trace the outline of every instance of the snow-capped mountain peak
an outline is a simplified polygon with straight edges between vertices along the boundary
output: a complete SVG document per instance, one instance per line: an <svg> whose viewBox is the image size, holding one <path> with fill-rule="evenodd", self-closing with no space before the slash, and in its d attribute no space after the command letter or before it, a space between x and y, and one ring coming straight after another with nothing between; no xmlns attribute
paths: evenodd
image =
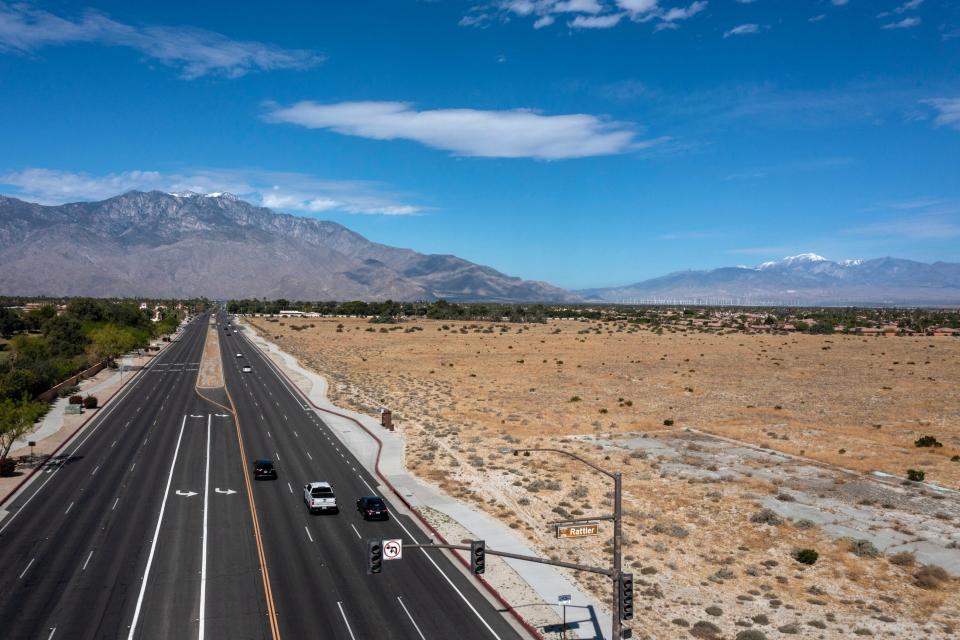
<svg viewBox="0 0 960 640"><path fill-rule="evenodd" d="M757 267L758 270L764 270L775 267L781 267L792 266L805 263L827 262L829 259L814 253L804 253L793 256L788 256L781 260L764 262Z"/></svg>
<svg viewBox="0 0 960 640"><path fill-rule="evenodd" d="M839 262L838 264L845 267L856 266L862 265L864 261L861 259L847 259Z"/></svg>

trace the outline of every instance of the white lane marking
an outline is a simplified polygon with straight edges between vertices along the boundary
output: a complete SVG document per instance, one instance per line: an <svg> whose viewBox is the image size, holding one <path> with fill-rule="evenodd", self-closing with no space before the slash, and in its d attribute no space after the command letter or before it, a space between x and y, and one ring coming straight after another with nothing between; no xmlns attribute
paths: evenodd
<svg viewBox="0 0 960 640"><path fill-rule="evenodd" d="M422 640L426 640L424 635L414 620L410 612L404 603L401 597L397 595L397 599L400 604Z"/></svg>
<svg viewBox="0 0 960 640"><path fill-rule="evenodd" d="M311 542L313 542L314 541L307 526L304 526L305 530L310 541Z"/></svg>
<svg viewBox="0 0 960 640"><path fill-rule="evenodd" d="M484 618L474 607L465 595L460 590L427 552L424 548L419 548L422 553L444 578L449 585L461 598L468 607L476 616L493 637L499 640L501 639ZM408 530L399 517L395 517L394 520L414 542L418 542L417 538Z"/></svg>
<svg viewBox="0 0 960 640"><path fill-rule="evenodd" d="M91 475L95 475L99 469L100 468L100 464L99 466L98 464L92 472Z"/></svg>
<svg viewBox="0 0 960 640"><path fill-rule="evenodd" d="M288 488L291 494L293 493L292 488L292 487L288 481Z"/></svg>
<svg viewBox="0 0 960 640"><path fill-rule="evenodd" d="M209 487L210 467L210 453L211 429L212 415L208 414L206 460L203 513L202 554L200 591L199 620L199 631L198 640L203 640L205 632L205 614L207 554L207 544Z"/></svg>
<svg viewBox="0 0 960 640"><path fill-rule="evenodd" d="M131 465L130 472L132 473L136 465L136 463L134 463Z"/></svg>
<svg viewBox="0 0 960 640"><path fill-rule="evenodd" d="M306 454L311 461L313 460L312 455L308 452L306 452Z"/></svg>
<svg viewBox="0 0 960 640"><path fill-rule="evenodd" d="M51 640L53 637L55 633L56 629L56 627L55 627L51 629L51 632L47 640Z"/></svg>
<svg viewBox="0 0 960 640"><path fill-rule="evenodd" d="M71 502L65 512L65 515L69 513L70 509L71 510L75 503L73 502Z"/></svg>
<svg viewBox="0 0 960 640"><path fill-rule="evenodd" d="M115 439L110 446L112 448L116 445L117 441Z"/></svg>
<svg viewBox="0 0 960 640"><path fill-rule="evenodd" d="M295 429L294 431L295 437L299 437L298 433Z"/></svg>
<svg viewBox="0 0 960 640"><path fill-rule="evenodd" d="M93 550L91 550L82 568L82 572L85 571L93 554Z"/></svg>
<svg viewBox="0 0 960 640"><path fill-rule="evenodd" d="M339 600L337 603L343 619L350 636L352 640L356 640L356 639L350 626L346 616L341 602Z"/></svg>
<svg viewBox="0 0 960 640"><path fill-rule="evenodd" d="M18 579L22 579L34 562L36 558L32 558L26 567L23 571L19 576Z"/></svg>
<svg viewBox="0 0 960 640"><path fill-rule="evenodd" d="M111 509L111 511L115 510L119 500L119 497L117 497Z"/></svg>
<svg viewBox="0 0 960 640"><path fill-rule="evenodd" d="M363 476L358 473L358 476L365 485L372 493L376 493L376 492L370 485Z"/></svg>
<svg viewBox="0 0 960 640"><path fill-rule="evenodd" d="M280 460L280 457L278 453L276 452L275 451L275 456L278 461Z"/></svg>
<svg viewBox="0 0 960 640"><path fill-rule="evenodd" d="M351 527L354 531L358 537L358 538L362 539L362 537L360 533L355 526L351 522Z"/></svg>
<svg viewBox="0 0 960 640"><path fill-rule="evenodd" d="M153 538L136 605L133 618L128 635L128 640L133 640L136 630L138 620L144 597L149 575L153 560L159 536L164 513L172 481L173 473L176 467L176 462L187 418L184 414L181 428L176 445L161 506L155 531Z"/></svg>
<svg viewBox="0 0 960 640"><path fill-rule="evenodd" d="M269 430L267 432L268 438L271 438L272 440L272 436Z"/></svg>

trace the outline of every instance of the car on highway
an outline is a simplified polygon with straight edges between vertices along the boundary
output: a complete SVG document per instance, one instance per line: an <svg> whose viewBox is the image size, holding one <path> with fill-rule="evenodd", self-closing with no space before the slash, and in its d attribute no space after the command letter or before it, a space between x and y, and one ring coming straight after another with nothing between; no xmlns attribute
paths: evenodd
<svg viewBox="0 0 960 640"><path fill-rule="evenodd" d="M334 492L330 484L324 481L316 481L308 483L304 487L304 500L310 513L314 513L328 511L338 513L339 509Z"/></svg>
<svg viewBox="0 0 960 640"><path fill-rule="evenodd" d="M242 371L245 372L251 372L252 370L252 368L248 365L246 365L242 367Z"/></svg>
<svg viewBox="0 0 960 640"><path fill-rule="evenodd" d="M385 520L389 519L389 512L382 498L378 496L363 496L357 500L357 508L361 515L366 520Z"/></svg>
<svg viewBox="0 0 960 640"><path fill-rule="evenodd" d="M268 459L256 459L253 463L254 478L258 480L265 479L277 479L278 476L277 471L272 460Z"/></svg>
<svg viewBox="0 0 960 640"><path fill-rule="evenodd" d="M238 358L242 358L243 356L243 354L238 352L237 354L236 352L236 357Z"/></svg>

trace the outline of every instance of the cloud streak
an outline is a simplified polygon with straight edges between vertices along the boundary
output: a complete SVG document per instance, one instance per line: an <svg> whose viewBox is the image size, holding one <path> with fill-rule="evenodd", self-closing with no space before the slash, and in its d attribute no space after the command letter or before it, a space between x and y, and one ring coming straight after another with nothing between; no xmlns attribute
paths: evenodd
<svg viewBox="0 0 960 640"><path fill-rule="evenodd" d="M276 107L265 116L268 122L293 124L312 129L326 129L342 134L377 140L409 140L460 156L510 158L529 158L552 160L619 154L652 146L663 140L637 140L634 127L627 123L607 121L588 114L548 115L525 109L493 111L464 108L417 111L409 102L345 102L329 104L303 101L286 107Z"/></svg>
<svg viewBox="0 0 960 640"><path fill-rule="evenodd" d="M934 121L936 127L945 126L960 130L960 98L938 98L921 101L925 104L934 108L938 113Z"/></svg>
<svg viewBox="0 0 960 640"><path fill-rule="evenodd" d="M76 19L65 18L24 4L8 4L0 1L0 52L28 54L46 47L86 43L130 48L159 63L178 69L185 80L209 75L236 78L254 71L268 71L280 69L306 69L320 64L324 57L310 50L284 49L257 42L233 40L219 33L192 27L134 26L115 21L102 13L89 10Z"/></svg>
<svg viewBox="0 0 960 640"><path fill-rule="evenodd" d="M401 201L395 194L382 191L377 184L361 181L328 181L302 173L227 169L206 169L187 172L130 171L100 175L95 175L40 168L28 168L0 176L0 184L15 188L13 194L24 199L45 204L61 204L65 202L106 199L132 190L149 191L156 190L170 193L193 192L199 193L228 192L261 206L305 213L332 212L385 215L412 215L424 212L425 208Z"/></svg>
<svg viewBox="0 0 960 640"><path fill-rule="evenodd" d="M708 4L707 0L696 0L685 6L661 7L659 0L495 0L487 3L472 6L459 22L461 26L484 28L497 21L508 22L512 16L535 17L532 28L539 29L555 24L557 15L565 14L573 17L565 22L571 29L605 29L614 27L626 19L636 23L654 22L656 30L677 28L680 21L686 20L706 9Z"/></svg>

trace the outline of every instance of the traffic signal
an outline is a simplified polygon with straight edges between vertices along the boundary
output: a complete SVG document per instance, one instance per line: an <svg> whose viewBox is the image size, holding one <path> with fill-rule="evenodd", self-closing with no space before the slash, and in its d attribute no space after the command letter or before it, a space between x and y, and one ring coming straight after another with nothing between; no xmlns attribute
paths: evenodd
<svg viewBox="0 0 960 640"><path fill-rule="evenodd" d="M485 573L485 542L482 540L473 540L471 543L471 572L477 575Z"/></svg>
<svg viewBox="0 0 960 640"><path fill-rule="evenodd" d="M367 575L381 573L382 569L383 554L381 540L367 540Z"/></svg>
<svg viewBox="0 0 960 640"><path fill-rule="evenodd" d="M621 573L619 580L619 614L620 620L629 620L633 618L633 575L630 573Z"/></svg>

